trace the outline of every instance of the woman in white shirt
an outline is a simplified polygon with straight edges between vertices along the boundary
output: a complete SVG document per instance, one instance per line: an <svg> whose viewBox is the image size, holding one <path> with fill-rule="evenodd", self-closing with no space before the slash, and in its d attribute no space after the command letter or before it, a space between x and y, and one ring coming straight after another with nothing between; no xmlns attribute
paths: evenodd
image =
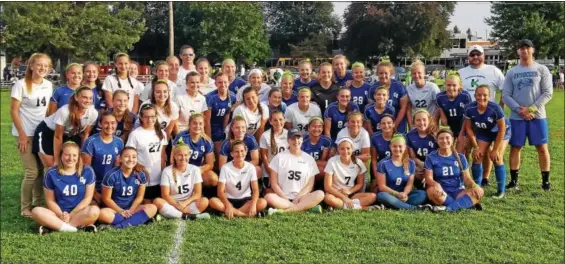
<svg viewBox="0 0 565 264"><path fill-rule="evenodd" d="M170 88L169 88L166 80L159 80L154 82L153 86L151 90L151 94L150 99L142 103L141 106L142 107L149 104L153 105L157 111L157 121L161 129L165 131L167 138L173 138L170 136L174 133L176 134L178 130L177 125L179 117L179 108L176 103L173 102L170 95ZM138 119L136 127L140 124L140 119Z"/></svg>
<svg viewBox="0 0 565 264"><path fill-rule="evenodd" d="M169 93L171 98L175 98L177 89L177 86L175 82L169 80L169 65L164 61L160 61L156 63L155 74L156 75L152 78L151 82L146 85L138 98L143 102L144 101L150 100L152 96L151 92L154 85L158 80L166 80L169 89Z"/></svg>
<svg viewBox="0 0 565 264"><path fill-rule="evenodd" d="M186 93L176 96L175 100L178 105L180 110L179 121L179 131L183 131L188 129L188 125L190 117L193 113L202 113L205 119L205 123L209 124L211 115L208 109L206 98L199 92L200 82L200 75L196 72L189 72L186 76Z"/></svg>
<svg viewBox="0 0 565 264"><path fill-rule="evenodd" d="M205 96L211 92L217 89L215 85L215 80L210 77L210 65L209 61L205 58L201 58L197 60L196 65L196 69L197 71L200 75L200 85L199 92L203 95Z"/></svg>
<svg viewBox="0 0 565 264"><path fill-rule="evenodd" d="M270 86L264 83L263 72L259 69L252 69L249 74L248 81L250 82L246 85L245 85L238 89L236 97L238 103L244 103L244 97L243 93L247 88L251 87L257 91L258 97L260 102L268 102L268 95L271 88Z"/></svg>
<svg viewBox="0 0 565 264"><path fill-rule="evenodd" d="M45 119L48 106L53 90L53 86L51 82L45 79L52 66L51 58L47 55L42 53L34 53L29 60L24 79L17 81L12 88L11 93L10 115L13 121L12 128L12 134L16 139L20 157L23 163L24 171L24 176L21 186L21 201L20 208L22 216L31 217L31 205L38 206L43 194L41 176L43 173L43 168L32 152L32 144L34 133L38 125Z"/></svg>
<svg viewBox="0 0 565 264"><path fill-rule="evenodd" d="M224 213L225 217L229 219L235 216L242 217L253 217L257 216L258 212L262 212L266 208L267 204L266 200L258 197L260 192L255 166L245 160L247 153L247 147L243 141L236 140L231 145L231 155L234 159L221 168L219 181L217 191L217 197L210 199L210 207Z"/></svg>
<svg viewBox="0 0 565 264"><path fill-rule="evenodd" d="M268 178L271 171L268 165L275 155L288 149L288 145L287 136L288 131L284 127L285 121L283 113L279 111L276 111L271 114L269 122L271 123L272 128L268 130L261 136L260 145L260 154L262 163L263 177L263 182L268 188Z"/></svg>
<svg viewBox="0 0 565 264"><path fill-rule="evenodd" d="M256 90L251 87L247 87L249 88L245 88L243 92L244 104L239 105L233 112L233 116L242 115L246 121L247 125L247 133L250 135L254 135L257 141L260 141L261 136L263 133L266 122L269 117L269 110L267 105L259 101L259 98Z"/></svg>
<svg viewBox="0 0 565 264"><path fill-rule="evenodd" d="M141 92L139 88L140 87L139 83L136 79L129 76L129 69L130 59L129 55L122 53L117 53L114 58L114 62L116 67L115 71L115 75L106 77L102 86L102 90L104 91L106 103L108 104L108 108L113 108L113 102L112 98L113 94L116 90L125 90L129 95L129 100L128 109L132 112L137 113L139 108L139 96Z"/></svg>
<svg viewBox="0 0 565 264"><path fill-rule="evenodd" d="M348 125L344 128L337 134L337 138L336 143L343 137L348 137L352 139L353 143L353 155L365 163L370 159L370 138L368 133L363 127L363 114L359 112L354 112L348 115ZM332 153L336 153L336 146L335 144L333 150L332 148ZM330 156L334 156L331 153Z"/></svg>
<svg viewBox="0 0 565 264"><path fill-rule="evenodd" d="M285 125L287 129L297 129L301 131L308 131L308 124L311 118L316 117L321 117L322 115L321 110L317 104L311 102L311 92L309 88L301 88L298 92L298 102L291 104L287 109L285 113L286 125Z"/></svg>
<svg viewBox="0 0 565 264"><path fill-rule="evenodd" d="M275 207L268 210L269 215L291 212L296 212L309 210L320 214L323 210L319 204L324 198L324 194L322 190L313 191L315 177L319 172L315 160L308 154L300 149L303 142L303 131L291 130L288 134L289 149L276 155L269 165L271 172L270 176L271 192L264 196L270 206Z"/></svg>
<svg viewBox="0 0 565 264"><path fill-rule="evenodd" d="M405 88L409 99L409 105L406 116L410 128L414 128L413 119L413 114L420 109L425 109L434 117L440 113L435 113L436 107L436 98L440 91L438 87L435 83L429 82L424 79L425 73L425 65L420 61L415 61L411 67L411 75L413 82Z"/></svg>
<svg viewBox="0 0 565 264"><path fill-rule="evenodd" d="M353 155L353 140L348 137L343 137L337 141L338 155L334 156L330 158L324 170L325 173L324 186L326 193L324 201L329 206L333 208L354 209L365 209L376 201L376 193L363 193L363 189L365 182L365 174L367 170L363 162Z"/></svg>

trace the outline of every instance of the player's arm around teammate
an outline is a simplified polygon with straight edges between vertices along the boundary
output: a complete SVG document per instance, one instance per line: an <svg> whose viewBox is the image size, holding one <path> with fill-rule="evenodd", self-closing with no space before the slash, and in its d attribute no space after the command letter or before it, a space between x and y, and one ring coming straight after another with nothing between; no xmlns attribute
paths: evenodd
<svg viewBox="0 0 565 264"><path fill-rule="evenodd" d="M324 122L322 118L318 116L315 116L310 119L308 126L308 133L305 137L301 149L305 152L311 155L314 159L318 168L319 172L315 177L316 184L322 184L325 174L323 172L329 158L329 154L332 144L332 139L322 134Z"/></svg>
<svg viewBox="0 0 565 264"><path fill-rule="evenodd" d="M246 157L246 161L250 162L255 166L257 173L257 177L261 177L261 169L259 163L260 158L259 151L259 146L257 142L254 137L246 133L247 127L247 123L244 117L240 115L234 115L228 133L228 139L224 140L222 143L218 159L218 168L220 168L232 159L231 154L230 156L231 151L230 147L232 142L236 140L239 140L244 142L248 149L248 153Z"/></svg>
<svg viewBox="0 0 565 264"><path fill-rule="evenodd" d="M362 189L365 183L365 176L366 168L362 161L353 155L353 139L345 137L338 140L337 146L338 148L338 154L329 160L324 171L325 172L324 187L326 193L324 200L328 205L334 208L353 209L365 209L376 201L376 193L365 193Z"/></svg>
<svg viewBox="0 0 565 264"><path fill-rule="evenodd" d="M225 217L229 219L235 216L240 217L255 217L257 213L262 211L266 208L267 204L266 200L258 197L260 192L256 171L251 163L244 161L247 154L247 148L242 141L234 141L231 146L231 153L233 160L221 168L220 177L217 190L218 197L215 197L210 200L210 207L224 213Z"/></svg>

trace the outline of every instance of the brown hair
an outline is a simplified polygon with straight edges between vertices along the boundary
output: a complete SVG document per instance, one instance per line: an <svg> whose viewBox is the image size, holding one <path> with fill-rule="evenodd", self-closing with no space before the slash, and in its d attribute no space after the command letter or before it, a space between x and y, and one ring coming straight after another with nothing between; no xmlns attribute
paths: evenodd
<svg viewBox="0 0 565 264"><path fill-rule="evenodd" d="M156 63L155 70L155 74L153 78L152 79L151 83L153 88L155 84L159 79L156 73L158 68L161 66L165 65L168 69L168 63L165 61L157 61ZM149 96L152 97L152 94Z"/></svg>
<svg viewBox="0 0 565 264"><path fill-rule="evenodd" d="M190 117L189 118L189 125L197 118L202 118L204 121L204 117L202 113L192 113ZM208 136L204 131L201 131L200 135L199 136L203 138L207 141L211 141L211 140Z"/></svg>
<svg viewBox="0 0 565 264"><path fill-rule="evenodd" d="M211 65L209 61L204 57L201 58L200 58L196 61L195 65L197 65L201 63L207 63L209 68L211 68ZM211 74L211 71L210 72Z"/></svg>
<svg viewBox="0 0 565 264"><path fill-rule="evenodd" d="M129 108L126 107L126 108L123 114L122 119L124 123L121 137L124 141L128 141L126 140L133 129L134 121L130 114ZM126 95L129 101L129 93L124 90L116 90L113 94L112 98L116 98L117 95L121 94ZM114 107L113 113L116 118L118 118L115 112L115 108Z"/></svg>
<svg viewBox="0 0 565 264"><path fill-rule="evenodd" d="M242 95L242 99L244 102L245 96L245 95L251 92L255 92L256 95L259 96L258 91L252 87L250 86L243 91ZM262 109L260 100L257 100L257 107L258 111L261 116L263 115L263 109Z"/></svg>
<svg viewBox="0 0 565 264"><path fill-rule="evenodd" d="M150 98L150 102L155 106L156 106L156 100L154 94L156 85L162 84L166 86L167 88L168 96L167 100L166 100L163 108L166 115L169 116L172 114L171 99L171 95L169 92L169 88L167 80L158 80L154 82L153 82L151 90Z"/></svg>
<svg viewBox="0 0 565 264"><path fill-rule="evenodd" d="M361 168L357 161L358 160L355 155L354 152L354 151L352 151L350 158L351 158L351 162L355 164L358 168L359 169L359 173L361 173ZM353 150L353 144L349 141L345 140L339 143L337 147L339 150L339 145L344 142L346 142L350 144L352 149ZM350 137L349 139L352 141L352 140Z"/></svg>
<svg viewBox="0 0 565 264"><path fill-rule="evenodd" d="M393 73L394 75L394 65L390 62L380 62L379 64L378 62L376 69L377 67L377 74L380 68L388 68L390 71L391 76Z"/></svg>
<svg viewBox="0 0 565 264"><path fill-rule="evenodd" d="M200 77L200 74L198 72L194 71L189 71L191 72L188 72L185 78L185 83L186 85L189 79L189 77L193 77L196 76Z"/></svg>
<svg viewBox="0 0 565 264"><path fill-rule="evenodd" d="M464 170L462 166L461 158L460 158L459 154L456 149L457 140L454 135L450 128L442 128L437 132L436 137L436 141L438 136L442 134L447 133L452 136L453 140L451 147L451 150L452 152L456 157L458 164L459 169L462 171Z"/></svg>
<svg viewBox="0 0 565 264"><path fill-rule="evenodd" d="M438 127L436 123L434 118L432 116L427 110L423 109L418 109L414 114L412 118L413 123L415 122L415 118L417 114L424 113L427 115L429 124L428 127L425 132L428 135L433 135L438 132Z"/></svg>
<svg viewBox="0 0 565 264"><path fill-rule="evenodd" d="M232 119L231 123L230 124L230 128L228 134L228 139L230 140L230 144L234 142L235 138L235 136L233 132L233 124L238 121L242 121L244 122L246 127L247 127L247 122L243 116L239 115L235 115Z"/></svg>
<svg viewBox="0 0 565 264"><path fill-rule="evenodd" d="M397 129L395 125L394 124L394 119L393 115L389 114L383 114L381 117L380 123L382 123L383 119L386 117L390 118L393 122L393 136L397 133ZM381 129L382 131L382 126L381 125ZM381 132L385 133L384 132L384 131Z"/></svg>
<svg viewBox="0 0 565 264"><path fill-rule="evenodd" d="M123 57L127 57L128 58L128 62L131 61L131 60L128 54L122 53L117 53L114 57L114 62L119 58ZM118 84L118 87L121 88L121 84L119 80L119 74L118 69L119 68L115 67L115 77ZM135 88L133 84L129 75L129 70L126 70L127 78L128 82L132 88L133 89Z"/></svg>
<svg viewBox="0 0 565 264"><path fill-rule="evenodd" d="M150 180L150 175L149 173L143 165L139 163L139 160L134 167L132 171L132 174L135 175L136 178L141 181L139 175L139 173L143 173L146 175L146 179L148 183ZM122 150L120 154L120 156L123 156L123 153L127 150L132 150L137 153L137 149L131 146L125 146Z"/></svg>
<svg viewBox="0 0 565 264"><path fill-rule="evenodd" d="M72 141L68 141L62 144L60 155L59 158L61 161L65 148L75 148L78 150L79 154L76 165L75 166L76 173L79 178L82 176L83 166L83 162L81 158L80 157L80 149L79 145ZM64 173L64 166L63 162L59 162L57 166L57 171L60 175Z"/></svg>
<svg viewBox="0 0 565 264"><path fill-rule="evenodd" d="M347 105L345 109L345 116L349 118L350 111L351 105L354 102L350 100ZM345 87L340 87L337 94L338 96L344 91L348 91L350 94L351 97L351 90L349 88ZM339 110L339 101L338 103L338 112Z"/></svg>
<svg viewBox="0 0 565 264"><path fill-rule="evenodd" d="M97 91L97 95L99 96L103 96L103 92L101 88L102 87L102 83L99 77L100 71L100 67L97 63L90 61L88 61L83 64L83 74L85 74L86 68L89 66L93 65L96 69L98 73L97 79L95 81L95 87L98 88ZM83 76L83 83L86 84L86 77Z"/></svg>
<svg viewBox="0 0 565 264"><path fill-rule="evenodd" d="M334 56L332 60L332 65L333 67L333 63L337 60L340 59L344 59L344 61L346 65L346 67L349 66L350 62L347 58L346 56L340 54L335 56Z"/></svg>
<svg viewBox="0 0 565 264"><path fill-rule="evenodd" d="M271 139L270 137L271 150L270 150L273 155L273 156L277 154L278 154L278 147L276 143L274 131L274 127L271 127L270 132ZM272 119L275 114L281 114L283 117L284 120L284 115L282 111L281 111L276 110L272 112L270 116L270 120ZM283 132L284 130L284 125L283 127Z"/></svg>
<svg viewBox="0 0 565 264"><path fill-rule="evenodd" d="M145 111L146 112L148 110L153 110L157 115L157 111L154 105L152 104L146 104L141 107L139 115L140 119L143 117ZM161 129L159 122L156 121L154 125L154 128L155 132L160 140L163 140L164 136L164 134L162 130ZM140 124L144 121L140 120Z"/></svg>
<svg viewBox="0 0 565 264"><path fill-rule="evenodd" d="M50 57L46 54L42 53L34 53L30 58L28 61L24 79L25 79L26 89L28 94L32 94L32 73L33 75L32 67L38 59L45 58L49 61L49 68L53 67L52 66L52 61Z"/></svg>
<svg viewBox="0 0 565 264"><path fill-rule="evenodd" d="M69 113L69 121L70 125L74 128L72 130L73 134L77 134L80 132L81 128L81 122L79 112L79 106L78 102L76 98L78 96L84 91L91 91L92 93L92 89L86 86L82 86L78 88L77 88L71 97L70 97L68 105Z"/></svg>

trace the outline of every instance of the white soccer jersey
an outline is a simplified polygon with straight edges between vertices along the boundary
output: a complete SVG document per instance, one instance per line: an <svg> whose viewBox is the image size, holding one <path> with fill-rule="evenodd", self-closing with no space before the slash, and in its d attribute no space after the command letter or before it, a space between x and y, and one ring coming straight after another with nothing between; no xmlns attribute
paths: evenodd
<svg viewBox="0 0 565 264"><path fill-rule="evenodd" d="M277 154L269 164L270 168L276 172L278 176L278 184L285 195L290 199L294 199L298 194L307 184L310 178L320 173L319 172L318 167L314 159L310 155L302 151L300 156L296 156L287 151Z"/></svg>
<svg viewBox="0 0 565 264"><path fill-rule="evenodd" d="M268 103L268 95L271 89L271 87L269 85L262 83L260 88L258 92L259 101ZM239 88L237 92L236 97L237 102L243 102L243 92L248 86L249 88L249 84L248 84Z"/></svg>
<svg viewBox="0 0 565 264"><path fill-rule="evenodd" d="M262 134L259 145L261 149L263 149L267 150L268 156L268 160L271 161L275 155L274 156L271 150L271 129L269 129ZM288 145L287 135L288 131L287 130L283 128L283 130L281 134L277 135L275 135L275 141L277 148L277 153L280 153L288 149L289 143ZM269 177L268 173L264 168L262 172L264 178L265 177ZM262 164L263 168L266 164Z"/></svg>
<svg viewBox="0 0 565 264"><path fill-rule="evenodd" d="M260 126L261 124L261 120L268 120L269 116L269 110L267 106L263 103L259 103L262 110L262 116L259 112L259 109L257 109L253 112L244 104L239 105L233 112L233 116L242 115L246 121L247 125L247 134L254 135Z"/></svg>
<svg viewBox="0 0 565 264"><path fill-rule="evenodd" d="M307 131L308 125L311 118L317 116L322 117L321 109L318 105L314 103L310 103L307 111L304 112L300 110L298 106L298 102L296 102L287 107L285 115L286 122L292 123L292 128L297 129L303 131Z"/></svg>
<svg viewBox="0 0 565 264"><path fill-rule="evenodd" d="M232 160L224 165L221 169L219 178L219 182L224 183L225 185L225 191L227 198L232 199L241 199L246 198L251 196L251 183L258 180L257 177L255 167L254 165L248 162L244 161L244 165L243 168L239 169L234 166Z"/></svg>
<svg viewBox="0 0 565 264"><path fill-rule="evenodd" d="M194 185L203 182L201 174L200 168L192 164L188 164L185 171L181 173L177 171L176 174L176 179L173 175L173 167L172 165L165 168L162 172L160 182L160 186L168 186L170 189L170 196L176 201L183 201L189 198L193 193Z"/></svg>
<svg viewBox="0 0 565 264"><path fill-rule="evenodd" d="M350 164L346 165L341 162L339 154L329 159L325 168L324 172L332 176L332 186L338 189L346 187L347 188L353 187L359 174L364 174L367 170L365 166L361 160L356 159L357 166L354 162L350 162Z"/></svg>
<svg viewBox="0 0 565 264"><path fill-rule="evenodd" d="M167 116L164 109L162 108L157 111L157 122L161 125L161 129L165 130L168 125L173 121L179 119L179 108L175 102L171 101L171 115ZM140 118L137 118L134 125L134 129L140 126ZM140 111L142 108L142 106L147 104L151 104L151 102L149 101L144 101L140 106Z"/></svg>
<svg viewBox="0 0 565 264"><path fill-rule="evenodd" d="M207 84L201 84L199 91L204 95L206 95L211 92L215 90L217 90L214 79L210 78L209 79L209 83Z"/></svg>
<svg viewBox="0 0 565 264"><path fill-rule="evenodd" d="M146 85L145 86L140 94L139 98L141 101L145 101L150 100L150 95L152 87L152 83L150 82ZM169 96L171 99L175 98L178 88L176 83L169 80L167 80L167 84L169 89Z"/></svg>
<svg viewBox="0 0 565 264"><path fill-rule="evenodd" d="M45 118L47 110L53 91L53 86L51 82L45 79L44 78L41 84L32 84L32 92L28 94L25 79L23 79L16 82L13 86L11 92L11 98L12 98L20 102L19 114L22 125L26 135L29 137L34 135L36 128ZM19 136L18 132L14 124L12 124L12 136Z"/></svg>
<svg viewBox="0 0 565 264"><path fill-rule="evenodd" d="M180 112L179 117L179 129L182 131L188 129L188 123L190 116L194 113L203 113L208 110L208 105L207 107L206 99L201 93L197 93L195 97L191 97L186 93L182 95L176 96L175 101L179 107Z"/></svg>
<svg viewBox="0 0 565 264"><path fill-rule="evenodd" d="M128 146L136 148L138 157L138 162L144 166L149 173L148 186L152 186L159 185L161 181L161 152L167 144L166 132L162 131L164 136L161 141L154 130L147 130L142 127L139 127L134 129L129 136L126 146Z"/></svg>
<svg viewBox="0 0 565 264"><path fill-rule="evenodd" d="M438 86L434 83L426 81L422 88L418 88L415 83L410 84L406 89L412 108L412 115L419 109L426 109L432 116L436 108L435 99L436 101L436 95L440 93Z"/></svg>
<svg viewBox="0 0 565 264"><path fill-rule="evenodd" d="M69 108L69 104L63 106L45 120L46 125L53 131L56 129L56 125L60 125L64 127L64 136L73 136L73 128L70 122L69 115L70 117ZM85 112L80 118L81 128L80 126L79 132L85 131L86 127L95 125L98 117L98 111L93 107L89 107Z"/></svg>
<svg viewBox="0 0 565 264"><path fill-rule="evenodd" d="M102 86L102 91L107 91L113 94L117 90L123 90L129 93L129 97L128 110L132 111L134 103L134 99L135 95L140 95L142 91L139 88L144 86L137 80L135 78L129 77L125 79L120 78L115 75L111 75L106 77ZM128 78L130 79L132 85L130 85Z"/></svg>
<svg viewBox="0 0 565 264"><path fill-rule="evenodd" d="M348 137L352 139L353 141L353 149L354 155L356 155L360 154L362 149L365 148L370 148L370 137L368 133L364 128L360 128L360 132L358 133L357 137L353 138L350 134L348 127L344 127L337 135L337 140L335 141L336 145L339 140L340 139L344 137Z"/></svg>
<svg viewBox="0 0 565 264"><path fill-rule="evenodd" d="M475 101L475 91L478 86L483 84L487 84L490 89L490 101L495 102L496 90L502 90L503 85L504 81L504 76L500 70L496 66L484 64L480 69L475 69L470 66L463 68L458 71L462 81L463 85L463 90L468 91L471 96L472 100Z"/></svg>
<svg viewBox="0 0 565 264"><path fill-rule="evenodd" d="M182 64L181 64L178 71L178 78L181 82L185 83L187 74L190 72L198 72L195 70L188 70L183 67Z"/></svg>

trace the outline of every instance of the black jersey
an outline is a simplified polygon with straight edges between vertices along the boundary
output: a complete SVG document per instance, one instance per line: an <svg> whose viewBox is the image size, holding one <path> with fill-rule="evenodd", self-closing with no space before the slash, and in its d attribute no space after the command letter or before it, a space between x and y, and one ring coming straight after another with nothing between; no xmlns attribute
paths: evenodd
<svg viewBox="0 0 565 264"><path fill-rule="evenodd" d="M330 87L326 89L326 88L322 87L320 83L317 83L311 87L311 101L317 103L321 109L322 115L328 106L333 102L337 102L337 96L340 86L332 83Z"/></svg>

